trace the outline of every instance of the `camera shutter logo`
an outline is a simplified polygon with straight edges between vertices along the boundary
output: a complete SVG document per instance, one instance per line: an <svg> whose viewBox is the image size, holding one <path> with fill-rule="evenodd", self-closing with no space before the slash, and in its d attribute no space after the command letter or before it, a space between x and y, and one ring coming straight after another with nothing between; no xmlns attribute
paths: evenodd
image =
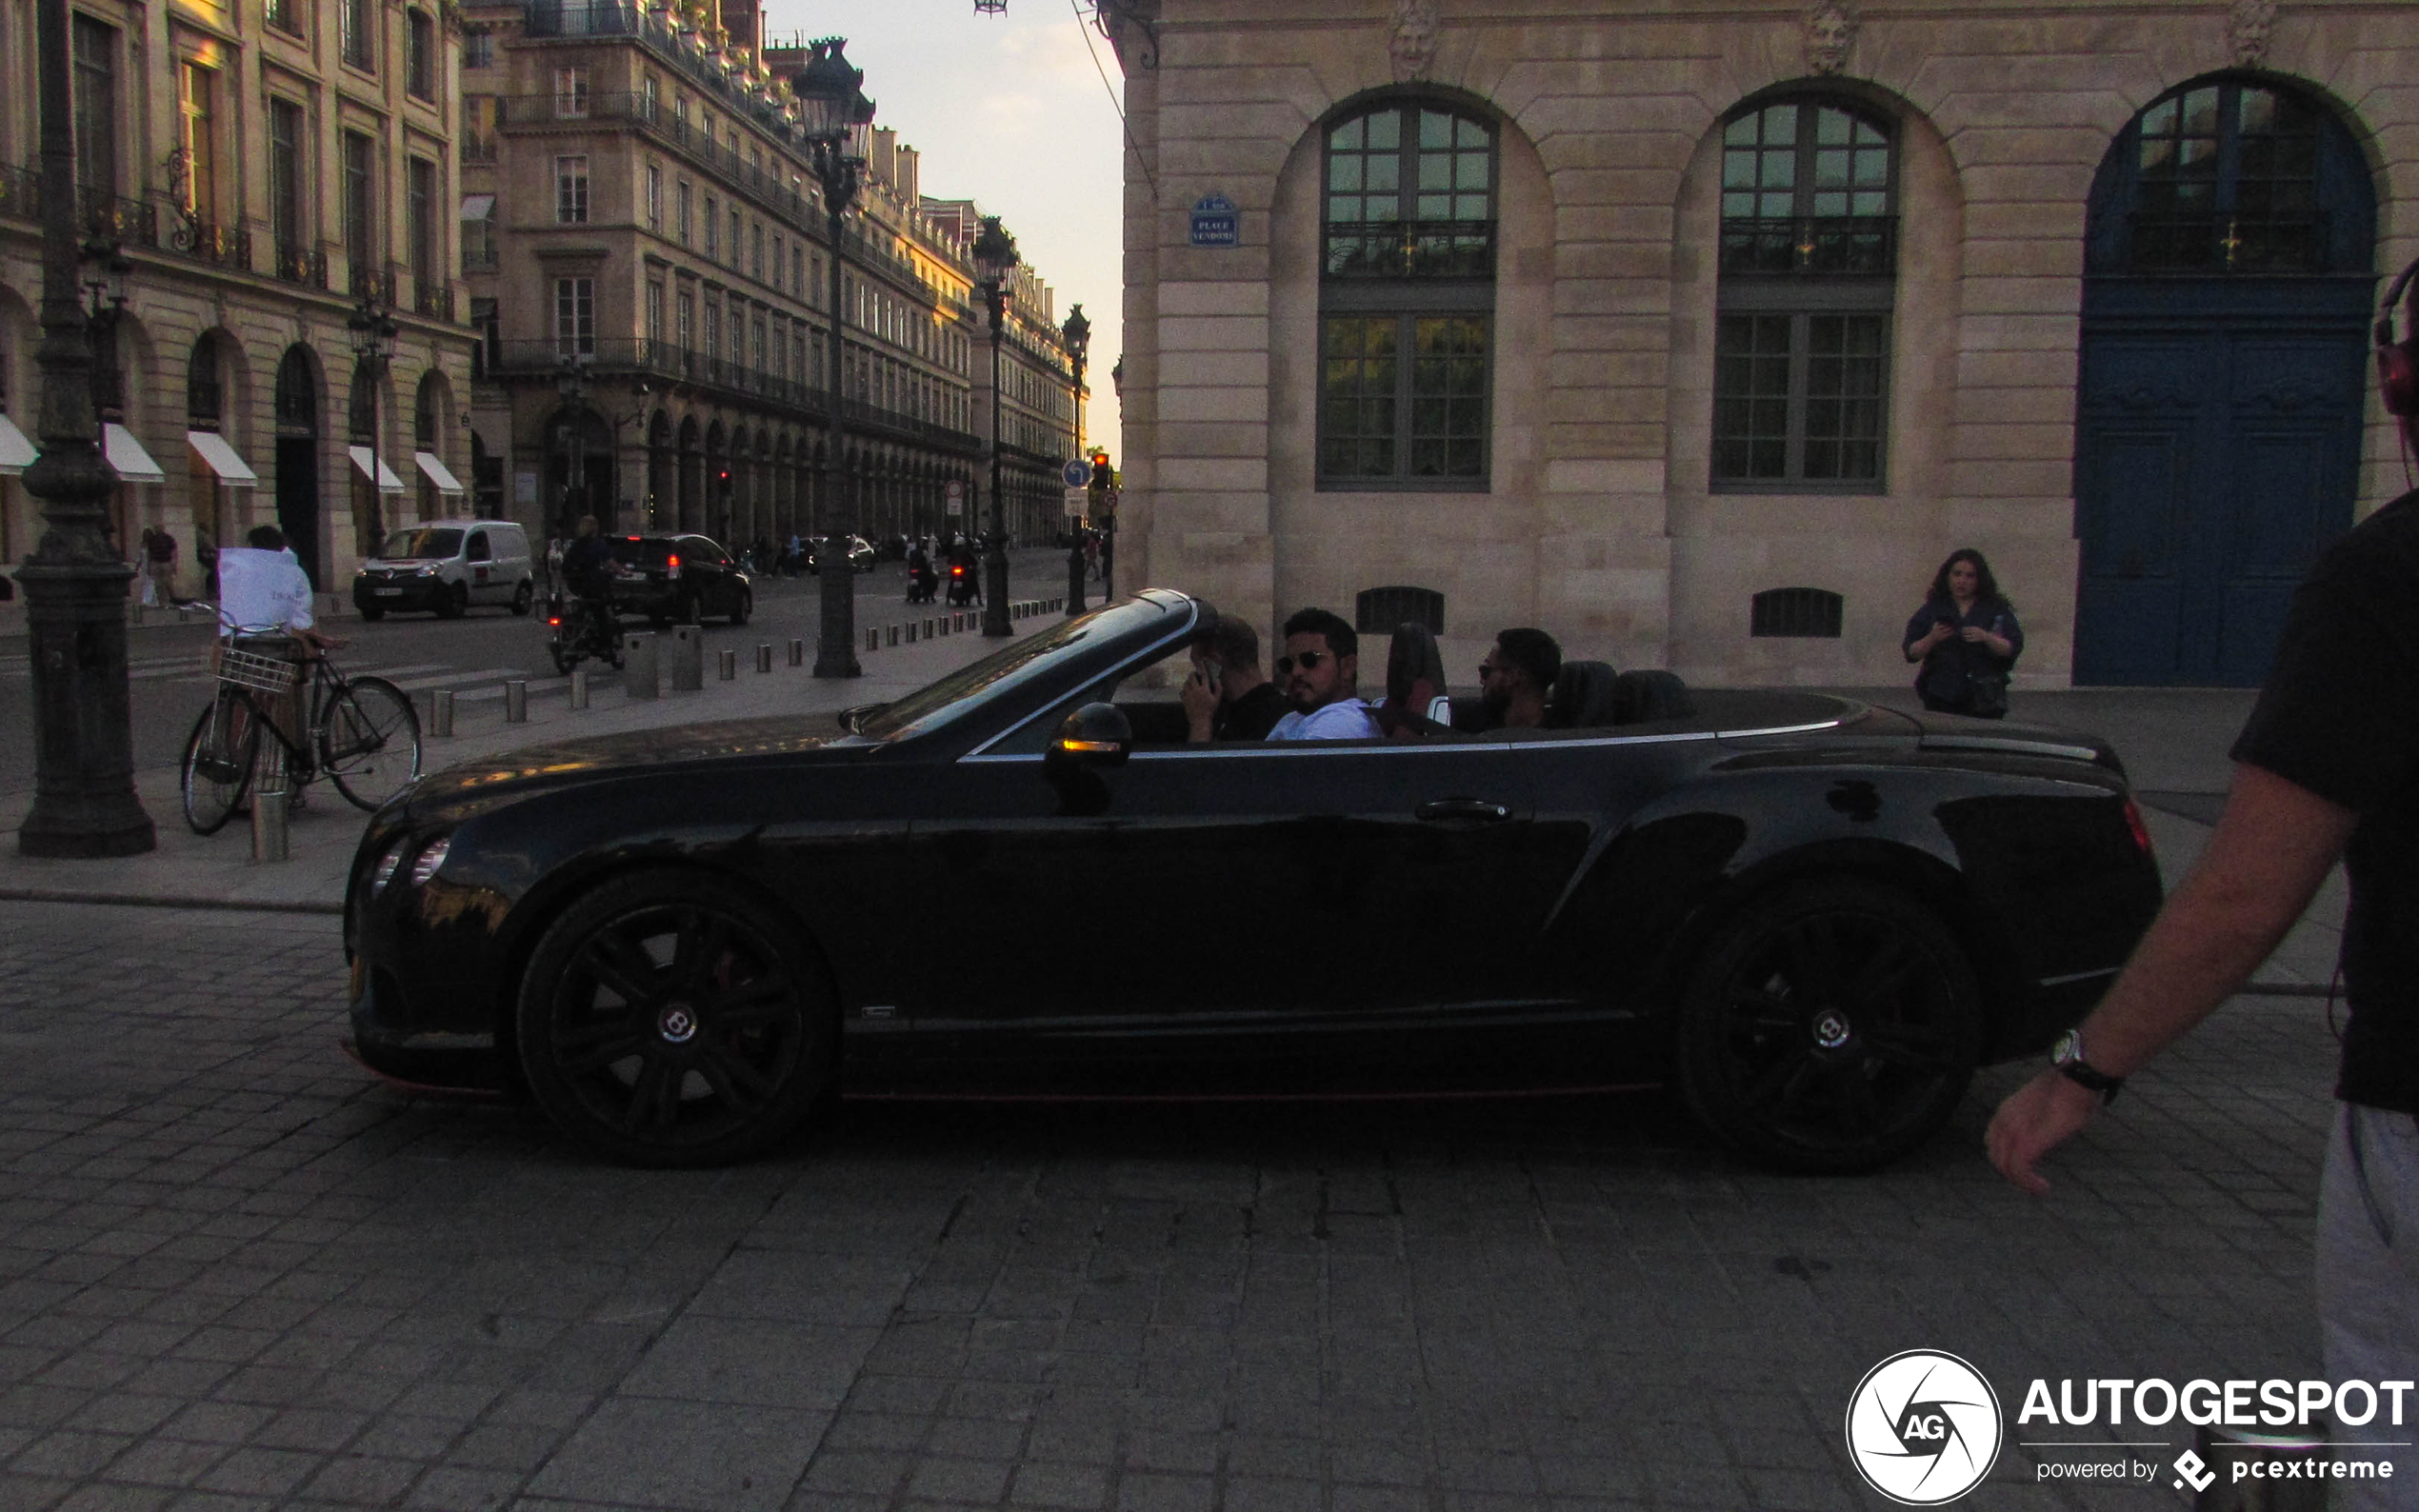
<svg viewBox="0 0 2419 1512"><path fill-rule="evenodd" d="M1872 1488L1903 1505L1929 1506L1949 1502L1969 1493L1988 1476L2001 1449L2004 1421L1995 1392L1976 1369L1957 1356L1928 1350L1909 1350L1886 1359L1868 1372L1851 1396L1846 1422L1847 1442L1858 1469Z"/></svg>

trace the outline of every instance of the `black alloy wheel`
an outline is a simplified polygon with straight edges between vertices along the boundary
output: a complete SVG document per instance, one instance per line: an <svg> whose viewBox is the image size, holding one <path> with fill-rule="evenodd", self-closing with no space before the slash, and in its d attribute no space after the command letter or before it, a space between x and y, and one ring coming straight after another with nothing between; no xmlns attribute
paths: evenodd
<svg viewBox="0 0 2419 1512"><path fill-rule="evenodd" d="M468 587L458 583L441 592L436 604L437 616L444 619L457 619L463 617L469 606Z"/></svg>
<svg viewBox="0 0 2419 1512"><path fill-rule="evenodd" d="M618 1163L653 1167L708 1166L741 1159L781 1139L803 1119L833 1074L836 1040L835 1012L824 966L802 943L798 926L741 887L715 877L668 869L637 873L606 884L574 902L542 935L523 978L515 1020L519 1060L532 1095L554 1124L583 1147Z"/></svg>
<svg viewBox="0 0 2419 1512"><path fill-rule="evenodd" d="M1874 1168L1910 1153L1945 1124L1969 1086L1983 1049L1984 1023L1978 986L1961 945L1933 912L1899 890L1857 879L1832 878L1796 884L1752 905L1717 933L1689 982L1680 1019L1676 1060L1680 1090L1698 1120L1733 1150L1763 1164L1809 1173L1848 1173Z"/></svg>
<svg viewBox="0 0 2419 1512"><path fill-rule="evenodd" d="M526 617L530 611L533 602L533 584L528 580L523 580L516 588L510 603L510 613L516 617Z"/></svg>

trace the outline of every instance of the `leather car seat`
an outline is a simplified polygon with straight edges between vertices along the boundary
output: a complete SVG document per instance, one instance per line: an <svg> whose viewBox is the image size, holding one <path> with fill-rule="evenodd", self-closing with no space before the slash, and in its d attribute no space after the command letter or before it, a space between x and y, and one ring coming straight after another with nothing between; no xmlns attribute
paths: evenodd
<svg viewBox="0 0 2419 1512"><path fill-rule="evenodd" d="M1451 710L1441 652L1432 633L1422 623L1403 622L1393 631L1389 657L1385 701L1372 712L1381 730L1391 740L1424 739L1449 732Z"/></svg>
<svg viewBox="0 0 2419 1512"><path fill-rule="evenodd" d="M1547 699L1545 727L1568 729L1603 727L1613 724L1619 678L1612 666L1600 661L1565 662Z"/></svg>
<svg viewBox="0 0 2419 1512"><path fill-rule="evenodd" d="M1611 713L1611 724L1627 725L1689 717L1696 711L1683 679L1665 669L1640 669L1620 673L1616 680Z"/></svg>

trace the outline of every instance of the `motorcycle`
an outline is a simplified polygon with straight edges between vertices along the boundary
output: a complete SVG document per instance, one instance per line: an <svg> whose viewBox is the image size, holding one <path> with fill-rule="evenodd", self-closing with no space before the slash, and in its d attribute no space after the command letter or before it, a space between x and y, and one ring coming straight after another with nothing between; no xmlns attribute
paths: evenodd
<svg viewBox="0 0 2419 1512"><path fill-rule="evenodd" d="M930 605L935 602L937 595L937 575L929 564L920 564L910 567L907 602L911 605Z"/></svg>
<svg viewBox="0 0 2419 1512"><path fill-rule="evenodd" d="M549 651L558 673L568 676L579 662L591 656L618 669L624 665L618 634L588 599L568 599L559 589L549 596L547 621L550 629Z"/></svg>
<svg viewBox="0 0 2419 1512"><path fill-rule="evenodd" d="M963 607L974 602L976 583L972 570L964 563L952 563L949 569L949 602L952 607Z"/></svg>

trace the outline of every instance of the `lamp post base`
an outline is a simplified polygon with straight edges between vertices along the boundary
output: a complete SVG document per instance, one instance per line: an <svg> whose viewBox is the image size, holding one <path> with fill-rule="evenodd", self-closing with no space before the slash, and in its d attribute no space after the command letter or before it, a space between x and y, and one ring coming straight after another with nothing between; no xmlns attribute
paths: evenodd
<svg viewBox="0 0 2419 1512"><path fill-rule="evenodd" d="M131 570L113 561L43 562L39 551L14 574L26 592L30 668L35 710L35 794L32 807L18 829L18 853L37 858L91 859L148 853L156 846L155 830L134 792L125 605Z"/></svg>
<svg viewBox="0 0 2419 1512"><path fill-rule="evenodd" d="M1009 599L1009 562L1004 548L995 538L983 554L980 567L985 603L982 619L982 633L987 637L1008 637L1014 634Z"/></svg>
<svg viewBox="0 0 2419 1512"><path fill-rule="evenodd" d="M1066 598L1066 616L1072 619L1086 612L1086 587L1088 567L1080 532L1077 532L1069 553L1068 564L1068 588Z"/></svg>

